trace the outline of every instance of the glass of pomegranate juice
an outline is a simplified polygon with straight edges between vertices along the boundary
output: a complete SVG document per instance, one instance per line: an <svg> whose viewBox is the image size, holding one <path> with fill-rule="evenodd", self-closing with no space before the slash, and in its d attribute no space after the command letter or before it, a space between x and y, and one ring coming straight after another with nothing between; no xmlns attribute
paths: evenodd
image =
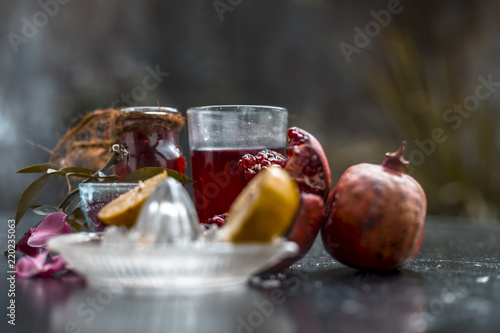
<svg viewBox="0 0 500 333"><path fill-rule="evenodd" d="M133 107L121 109L115 125L115 133L121 143L125 143L129 154L128 160L125 158L114 166L114 173L120 177L121 181L131 172L144 167L159 167L172 169L184 174L185 172L185 159L179 144L179 132L184 125L185 121L184 117L174 108L160 107L155 107Z"/></svg>
<svg viewBox="0 0 500 333"><path fill-rule="evenodd" d="M187 111L188 129L191 160L191 173L194 181L193 188L194 201L201 224L214 216L226 213L232 203L248 182L245 178L244 173L238 170L238 161L246 154L255 154L264 149L270 149L285 154L287 139L286 133L288 113L286 109L278 107L266 106L234 105L224 105L220 106L207 106L191 108Z"/></svg>

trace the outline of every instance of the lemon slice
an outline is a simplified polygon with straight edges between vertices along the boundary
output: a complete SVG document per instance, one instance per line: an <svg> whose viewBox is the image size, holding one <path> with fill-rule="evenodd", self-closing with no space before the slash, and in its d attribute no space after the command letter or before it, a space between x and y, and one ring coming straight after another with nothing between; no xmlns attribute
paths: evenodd
<svg viewBox="0 0 500 333"><path fill-rule="evenodd" d="M260 242L271 242L274 238L284 236L292 224L300 206L300 196L298 187L296 183L287 172L278 167L271 167L271 168L263 170L246 186L230 207L228 217L224 227L222 227L217 236L221 241L229 241L237 243Z"/></svg>
<svg viewBox="0 0 500 333"><path fill-rule="evenodd" d="M139 181L138 186L114 199L103 207L98 213L97 217L104 223L109 225L124 226L128 228L134 225L136 221L142 206L158 185L168 178L167 173L163 172L155 176L144 181L145 182Z"/></svg>

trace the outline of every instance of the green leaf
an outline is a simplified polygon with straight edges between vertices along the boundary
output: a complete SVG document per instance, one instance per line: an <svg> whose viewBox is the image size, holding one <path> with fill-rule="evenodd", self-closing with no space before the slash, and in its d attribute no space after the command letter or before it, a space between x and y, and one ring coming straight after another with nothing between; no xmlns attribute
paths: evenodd
<svg viewBox="0 0 500 333"><path fill-rule="evenodd" d="M35 214L45 216L54 213L60 212L60 210L56 207L47 205L43 205L43 206L36 207L33 211Z"/></svg>
<svg viewBox="0 0 500 333"><path fill-rule="evenodd" d="M81 208L80 206L79 208L75 209L72 213L72 218L79 220L85 220L85 217Z"/></svg>
<svg viewBox="0 0 500 333"><path fill-rule="evenodd" d="M67 218L66 221L76 232L78 232L82 231L82 228L85 224L75 219L71 218Z"/></svg>
<svg viewBox="0 0 500 333"><path fill-rule="evenodd" d="M100 180L97 177L93 176L93 170L85 168L77 167L68 167L58 170L57 170L50 168L45 172L48 174L53 174L71 177L75 177L88 178L92 180L96 181Z"/></svg>
<svg viewBox="0 0 500 333"><path fill-rule="evenodd" d="M41 191L45 185L52 176L52 174L44 174L29 185L22 194L18 202L15 218L17 225L22 217L30 207Z"/></svg>
<svg viewBox="0 0 500 333"><path fill-rule="evenodd" d="M79 167L73 166L75 167L69 167L63 168L59 170L60 172L69 173L67 174L71 173L86 174L91 175L95 172L93 170L88 168Z"/></svg>
<svg viewBox="0 0 500 333"><path fill-rule="evenodd" d="M100 179L91 174L78 172L65 172L61 170L59 170L49 169L48 171L47 169L47 174L63 176L70 177L74 177L87 178L97 182Z"/></svg>
<svg viewBox="0 0 500 333"><path fill-rule="evenodd" d="M129 174L125 179L124 182L138 182L139 180L143 181L163 172L166 171L169 177L171 177L183 184L192 183L193 180L186 176L174 170L157 167L147 167L138 169Z"/></svg>
<svg viewBox="0 0 500 333"><path fill-rule="evenodd" d="M68 167L61 169L54 173L61 175L86 178L90 178L94 180L97 180L97 178L93 176L94 171L92 169L80 167Z"/></svg>
<svg viewBox="0 0 500 333"><path fill-rule="evenodd" d="M184 175L177 171L170 169L166 169L168 174L170 178L171 177L183 184L187 184L195 182L195 181L188 177Z"/></svg>
<svg viewBox="0 0 500 333"><path fill-rule="evenodd" d="M68 205L64 210L65 214L69 215L73 214L74 211L80 207L81 203L81 199L79 194L72 199Z"/></svg>
<svg viewBox="0 0 500 333"><path fill-rule="evenodd" d="M93 176L92 174L81 173L77 172L70 172L66 173L66 176L71 177L76 177L87 178L91 179L95 181L98 181L98 178Z"/></svg>
<svg viewBox="0 0 500 333"><path fill-rule="evenodd" d="M146 167L135 170L128 175L127 175L124 181L124 182L133 183L146 180L165 171L166 171L166 169L159 167Z"/></svg>
<svg viewBox="0 0 500 333"><path fill-rule="evenodd" d="M120 177L116 175L107 175L103 177L100 177L101 182L105 183L108 182L115 182L115 181L120 179Z"/></svg>
<svg viewBox="0 0 500 333"><path fill-rule="evenodd" d="M53 169L58 170L59 168L58 166L52 163L42 163L44 164L39 164L27 167L17 171L17 173L46 173L48 169Z"/></svg>

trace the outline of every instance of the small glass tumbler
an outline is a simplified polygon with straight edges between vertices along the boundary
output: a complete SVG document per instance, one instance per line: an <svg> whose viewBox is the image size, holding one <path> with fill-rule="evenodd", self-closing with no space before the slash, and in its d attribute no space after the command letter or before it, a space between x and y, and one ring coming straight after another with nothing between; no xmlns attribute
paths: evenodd
<svg viewBox="0 0 500 333"><path fill-rule="evenodd" d="M81 201L81 208L87 221L88 226L91 231L99 232L104 230L107 225L98 219L97 215L100 209L104 207L108 203L120 195L125 193L139 185L136 183L79 183L79 189Z"/></svg>
<svg viewBox="0 0 500 333"><path fill-rule="evenodd" d="M192 107L187 112L192 179L196 181L193 185L193 193L196 210L201 223L205 223L208 219L220 214L226 213L232 203L248 182L245 178L243 172L238 170L238 161L246 154L256 154L263 149L270 149L284 154L286 149L287 137L286 133L288 113L285 108L269 106L235 105Z"/></svg>
<svg viewBox="0 0 500 333"><path fill-rule="evenodd" d="M184 174L185 172L185 159L179 144L179 133L184 125L185 121L184 117L174 108L161 107L132 107L121 109L115 125L115 133L120 143L125 144L129 153L128 160L125 158L114 166L114 173L119 176L122 182L128 174L138 169L145 167L159 167L172 169Z"/></svg>

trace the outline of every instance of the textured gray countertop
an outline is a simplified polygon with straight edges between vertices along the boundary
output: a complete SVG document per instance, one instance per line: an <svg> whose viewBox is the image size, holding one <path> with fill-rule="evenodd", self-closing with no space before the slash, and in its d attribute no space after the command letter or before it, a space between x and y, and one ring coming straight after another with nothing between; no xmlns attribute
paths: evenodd
<svg viewBox="0 0 500 333"><path fill-rule="evenodd" d="M452 219L429 218L427 222L423 247L415 261L400 271L384 274L361 272L341 265L326 254L318 240L307 256L293 267L278 274L269 274L252 278L249 284L237 290L199 296L141 297L116 294L110 289L91 289L77 277L17 279L15 292L16 326L7 325L8 288L7 257L1 256L0 269L3 275L0 285L2 312L0 327L7 327L2 332L242 332L382 332L386 333L455 332L500 332L500 226L479 226ZM5 245L6 237L3 228L0 241Z"/></svg>

